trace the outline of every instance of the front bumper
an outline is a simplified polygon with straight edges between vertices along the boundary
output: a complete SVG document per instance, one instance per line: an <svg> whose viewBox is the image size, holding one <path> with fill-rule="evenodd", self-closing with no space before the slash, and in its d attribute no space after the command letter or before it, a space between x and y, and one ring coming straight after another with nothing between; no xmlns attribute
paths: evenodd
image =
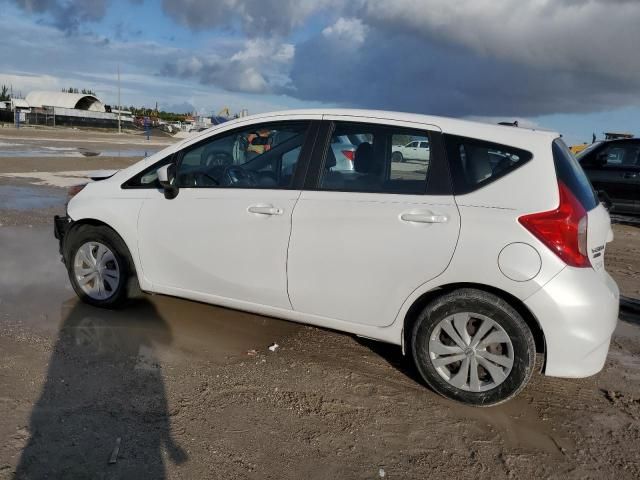
<svg viewBox="0 0 640 480"><path fill-rule="evenodd" d="M60 216L56 215L54 218L54 234L55 238L59 240L59 251L63 258L62 259L65 263L64 252L64 240L68 231L71 227L73 223L70 217L66 216Z"/></svg>
<svg viewBox="0 0 640 480"><path fill-rule="evenodd" d="M595 374L603 368L608 352L610 340L617 323L619 308L619 290L614 280L605 272L597 272L590 268L577 268L567 267L543 287L524 302L538 320L545 336L546 346L545 374L550 376L580 378Z"/></svg>

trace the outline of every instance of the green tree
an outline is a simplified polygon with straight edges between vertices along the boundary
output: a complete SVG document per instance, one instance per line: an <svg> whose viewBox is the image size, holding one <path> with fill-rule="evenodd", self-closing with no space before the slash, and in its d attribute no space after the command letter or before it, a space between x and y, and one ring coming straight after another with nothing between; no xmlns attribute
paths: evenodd
<svg viewBox="0 0 640 480"><path fill-rule="evenodd" d="M6 101L10 100L9 93L9 89L6 85L2 85L0 88L0 101Z"/></svg>

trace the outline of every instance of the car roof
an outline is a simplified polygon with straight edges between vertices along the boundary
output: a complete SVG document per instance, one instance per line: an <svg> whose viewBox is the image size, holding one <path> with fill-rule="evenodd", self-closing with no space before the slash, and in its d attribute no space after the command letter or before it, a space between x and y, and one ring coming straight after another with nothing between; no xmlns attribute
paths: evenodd
<svg viewBox="0 0 640 480"><path fill-rule="evenodd" d="M413 113L392 111L361 109L326 108L328 109L305 109L287 110L262 113L240 118L228 123L273 117L285 117L291 115L299 118L307 116L312 117L320 115L333 117L338 116L358 117L394 121L400 121L439 126L444 132L453 131L467 131L476 127L485 132L489 129L503 133L509 132L530 133L537 136L556 138L562 136L557 132L548 130L509 126L488 123L441 116L437 116Z"/></svg>
<svg viewBox="0 0 640 480"><path fill-rule="evenodd" d="M622 143L632 143L639 142L640 138L638 137L634 137L632 138L621 138L609 140L601 140L601 145L609 144Z"/></svg>

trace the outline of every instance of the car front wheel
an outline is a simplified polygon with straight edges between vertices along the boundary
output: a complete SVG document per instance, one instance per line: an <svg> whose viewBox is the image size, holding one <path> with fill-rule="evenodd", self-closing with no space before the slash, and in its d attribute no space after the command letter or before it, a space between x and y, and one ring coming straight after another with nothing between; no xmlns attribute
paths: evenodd
<svg viewBox="0 0 640 480"><path fill-rule="evenodd" d="M488 292L472 289L460 289L437 298L425 307L414 325L411 340L411 350L417 369L427 384L436 392L448 398L477 406L487 406L499 404L517 395L527 384L532 374L535 361L535 343L530 329L519 313L501 298Z"/></svg>
<svg viewBox="0 0 640 480"><path fill-rule="evenodd" d="M84 302L95 306L107 308L115 308L122 305L126 301L127 293L127 286L130 273L127 248L122 240L111 230L105 227L86 225L82 225L71 231L66 243L67 259L67 269L71 283L76 293Z"/></svg>

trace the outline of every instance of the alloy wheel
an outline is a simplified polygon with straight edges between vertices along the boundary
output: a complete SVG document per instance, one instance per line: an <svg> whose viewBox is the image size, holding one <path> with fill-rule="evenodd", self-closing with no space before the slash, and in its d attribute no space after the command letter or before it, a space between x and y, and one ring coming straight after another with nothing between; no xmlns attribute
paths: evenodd
<svg viewBox="0 0 640 480"><path fill-rule="evenodd" d="M514 360L514 349L508 334L497 322L483 315L467 312L462 312L447 316L436 325L431 334L428 347L429 357L435 369L441 377L451 385L462 390L473 392L482 392L495 388L506 380L513 366Z"/></svg>
<svg viewBox="0 0 640 480"><path fill-rule="evenodd" d="M108 247L99 242L91 241L81 245L76 252L73 265L74 274L78 285L86 295L96 300L104 300L114 295L120 282L120 270L114 254Z"/></svg>

